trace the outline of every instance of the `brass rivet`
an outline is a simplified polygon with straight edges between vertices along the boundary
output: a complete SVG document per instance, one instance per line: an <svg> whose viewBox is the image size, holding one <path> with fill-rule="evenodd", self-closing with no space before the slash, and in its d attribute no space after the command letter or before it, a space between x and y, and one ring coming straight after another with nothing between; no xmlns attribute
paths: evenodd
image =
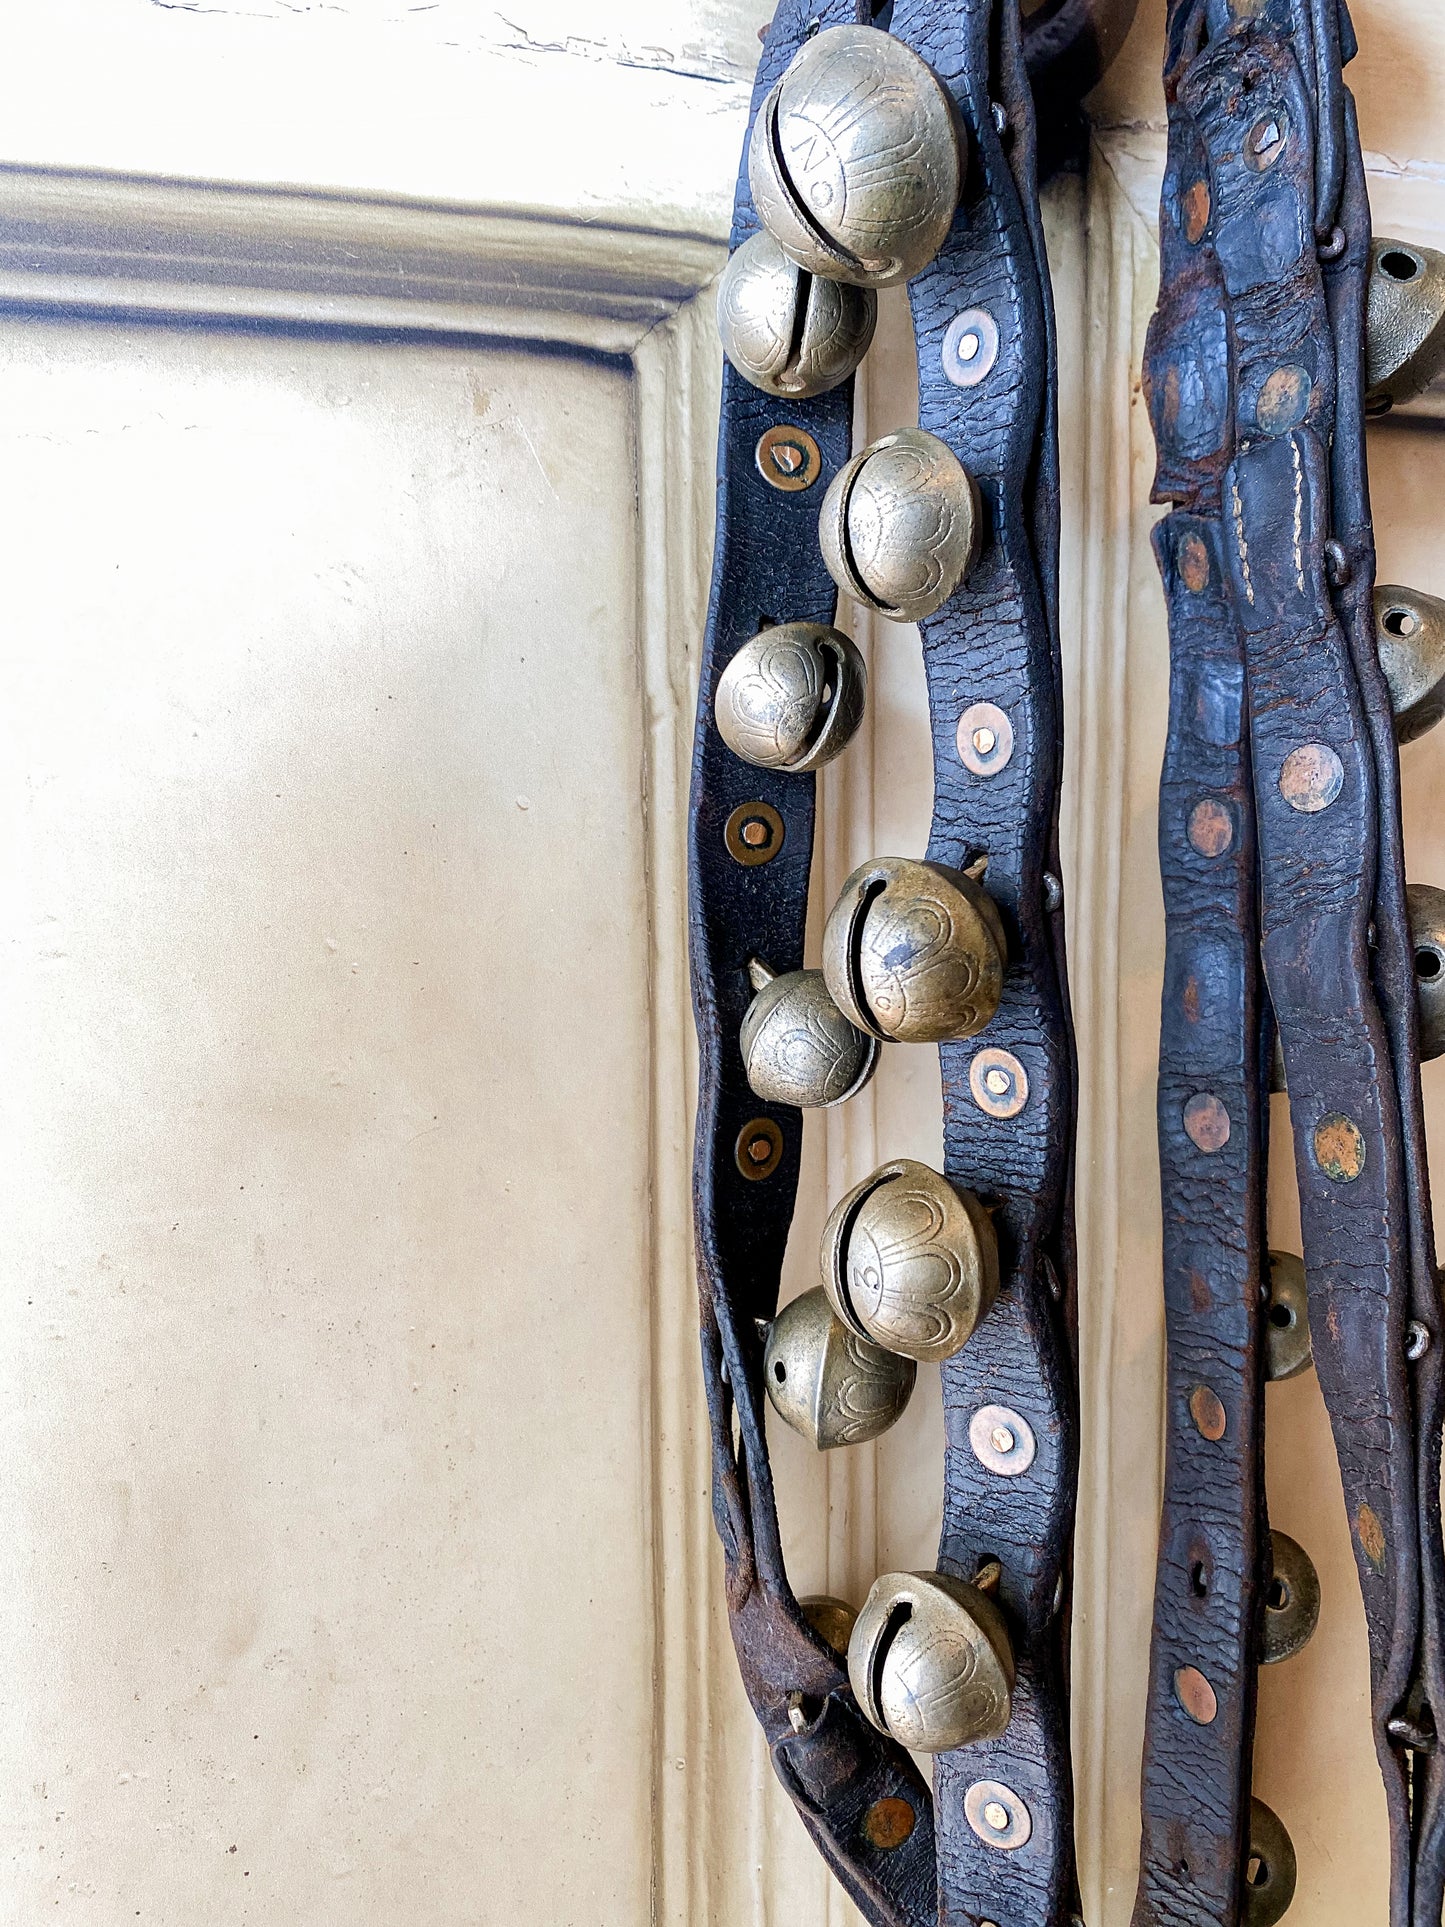
<svg viewBox="0 0 1445 1927"><path fill-rule="evenodd" d="M903 1845L915 1830L916 1812L906 1800L896 1797L884 1797L874 1802L864 1813L861 1830L868 1844L878 1851L889 1852Z"/></svg>
<svg viewBox="0 0 1445 1927"><path fill-rule="evenodd" d="M1386 1562L1386 1539L1383 1525L1378 1515L1370 1505L1362 1504L1358 1509L1356 1517L1357 1534L1362 1549L1377 1572L1383 1574Z"/></svg>
<svg viewBox="0 0 1445 1927"><path fill-rule="evenodd" d="M1007 1829L1009 1822L1009 1814L1007 1809L1001 1802L991 1801L984 1804L982 1810L984 1820L995 1832L1002 1832Z"/></svg>
<svg viewBox="0 0 1445 1927"><path fill-rule="evenodd" d="M728 817L724 830L725 845L735 860L747 867L769 862L781 850L785 837L785 828L782 817L777 810L765 802L757 801L739 805Z"/></svg>
<svg viewBox="0 0 1445 1927"><path fill-rule="evenodd" d="M972 774L987 777L998 773L1008 765L1014 750L1014 732L1007 712L987 701L971 704L963 713L957 726L956 739L960 759Z"/></svg>
<svg viewBox="0 0 1445 1927"><path fill-rule="evenodd" d="M755 458L759 472L769 484L786 492L795 492L807 489L817 481L822 471L822 458L817 442L806 430L788 425L777 425L766 430L757 443Z"/></svg>
<svg viewBox="0 0 1445 1927"><path fill-rule="evenodd" d="M1173 1683L1176 1699L1183 1710L1191 1720L1200 1725L1212 1724L1218 1713L1217 1697L1209 1681L1200 1670L1192 1666L1185 1666L1175 1671Z"/></svg>
<svg viewBox="0 0 1445 1927"><path fill-rule="evenodd" d="M1201 1385L1196 1387L1190 1395L1189 1408L1195 1427L1203 1437L1212 1442L1222 1439L1227 1428L1227 1416L1222 1402L1210 1388Z"/></svg>
<svg viewBox="0 0 1445 1927"><path fill-rule="evenodd" d="M1213 798L1204 798L1196 804L1190 814L1187 833L1190 844L1199 854L1212 859L1226 853L1233 844L1234 827L1231 812L1223 803Z"/></svg>
<svg viewBox="0 0 1445 1927"><path fill-rule="evenodd" d="M1027 1074L1021 1062L1010 1053L1001 1049L989 1048L978 1052L971 1062L969 1072L970 1091L980 1109L990 1116L1002 1120L1012 1119L1021 1113L1029 1099L1029 1084Z"/></svg>
<svg viewBox="0 0 1445 1927"><path fill-rule="evenodd" d="M740 1173L752 1182L769 1178L777 1168L783 1156L784 1142L781 1128L773 1119L757 1118L747 1122L739 1133L735 1148L735 1162Z"/></svg>
<svg viewBox="0 0 1445 1927"><path fill-rule="evenodd" d="M1312 391L1312 379L1305 369L1293 365L1274 370L1262 386L1256 409L1256 419L1261 430L1268 435L1278 435L1297 425L1307 412Z"/></svg>
<svg viewBox="0 0 1445 1927"><path fill-rule="evenodd" d="M990 314L980 309L971 309L957 316L947 329L941 347L941 359L944 372L951 383L965 389L974 387L983 381L996 364L1000 345L999 329Z"/></svg>
<svg viewBox="0 0 1445 1927"><path fill-rule="evenodd" d="M1225 1106L1217 1096L1209 1093L1199 1093L1190 1098L1184 1106L1183 1122L1186 1132L1197 1148L1207 1153L1216 1153L1226 1145L1230 1137L1231 1123Z"/></svg>
<svg viewBox="0 0 1445 1927"><path fill-rule="evenodd" d="M1209 584L1211 571L1209 551L1206 544L1200 535L1192 532L1185 535L1180 541L1177 553L1177 559L1181 577L1190 593L1200 594Z"/></svg>
<svg viewBox="0 0 1445 1927"><path fill-rule="evenodd" d="M1032 1834L1032 1817L1026 1804L1014 1790L999 1781L979 1781L970 1786L965 1793L964 1805L965 1817L976 1836L990 1846L1012 1851L1026 1845Z"/></svg>
<svg viewBox="0 0 1445 1927"><path fill-rule="evenodd" d="M1211 212L1211 198L1208 183L1201 178L1193 183L1183 197L1186 239L1190 245L1197 245L1207 229Z"/></svg>
<svg viewBox="0 0 1445 1927"><path fill-rule="evenodd" d="M1367 1149L1362 1133L1352 1119L1341 1113L1329 1113L1320 1119L1313 1132L1313 1146L1316 1163L1322 1172L1336 1182L1351 1183L1358 1179L1365 1168Z"/></svg>
<svg viewBox="0 0 1445 1927"><path fill-rule="evenodd" d="M982 1406L973 1414L969 1426L969 1443L976 1457L986 1468L1004 1477L1018 1477L1029 1470L1036 1457L1037 1445L1033 1429L1021 1415L1009 1408L996 1404Z"/></svg>
<svg viewBox="0 0 1445 1927"><path fill-rule="evenodd" d="M1317 813L1327 808L1338 796L1343 786L1343 766L1339 757L1328 745L1313 743L1298 747L1286 757L1281 769L1278 786L1281 794L1292 809L1305 814Z"/></svg>

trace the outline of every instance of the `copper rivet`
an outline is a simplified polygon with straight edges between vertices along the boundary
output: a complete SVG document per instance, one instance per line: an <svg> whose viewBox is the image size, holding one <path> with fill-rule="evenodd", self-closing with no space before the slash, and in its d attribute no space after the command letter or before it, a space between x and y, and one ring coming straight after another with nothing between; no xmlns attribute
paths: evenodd
<svg viewBox="0 0 1445 1927"><path fill-rule="evenodd" d="M986 1468L1004 1477L1017 1477L1027 1472L1035 1461L1037 1444L1033 1430L1022 1415L1005 1406L992 1404L980 1407L972 1416L969 1426L969 1441L975 1455Z"/></svg>
<svg viewBox="0 0 1445 1927"><path fill-rule="evenodd" d="M1211 210L1211 198L1208 183L1202 179L1193 183L1183 197L1186 238L1190 245L1197 245L1202 238L1208 226Z"/></svg>
<svg viewBox="0 0 1445 1927"><path fill-rule="evenodd" d="M1032 1816L1026 1804L1015 1791L1001 1781L977 1781L966 1790L964 1802L965 1816L974 1834L987 1845L1007 1851L1013 1851L1027 1844L1032 1834Z"/></svg>
<svg viewBox="0 0 1445 1927"><path fill-rule="evenodd" d="M944 372L951 383L962 388L972 388L983 381L996 364L1000 345L999 330L991 315L980 309L971 309L955 317L946 331L941 348L941 359Z"/></svg>
<svg viewBox="0 0 1445 1927"><path fill-rule="evenodd" d="M1386 1561L1386 1540L1383 1525L1378 1515L1370 1505L1362 1504L1358 1509L1356 1520L1358 1538L1363 1551L1377 1571L1383 1573Z"/></svg>
<svg viewBox="0 0 1445 1927"><path fill-rule="evenodd" d="M1217 1395L1209 1387L1197 1386L1191 1394L1189 1402L1190 1413L1197 1430L1205 1439L1215 1442L1223 1438L1227 1427L1227 1419L1224 1407Z"/></svg>
<svg viewBox="0 0 1445 1927"><path fill-rule="evenodd" d="M1200 1725L1210 1725L1217 1716L1218 1704L1214 1689L1201 1671L1193 1666L1185 1666L1174 1673L1174 1691L1178 1703L1191 1720Z"/></svg>
<svg viewBox="0 0 1445 1927"><path fill-rule="evenodd" d="M970 1091L977 1105L989 1116L1003 1120L1012 1119L1020 1114L1028 1102L1029 1082L1024 1066L1014 1055L1001 1049L989 1048L978 1052L971 1062L969 1072Z"/></svg>
<svg viewBox="0 0 1445 1927"><path fill-rule="evenodd" d="M1008 765L1014 751L1014 732L1007 712L990 702L977 702L965 709L957 724L956 739L960 759L971 774L986 777L996 775Z"/></svg>
<svg viewBox="0 0 1445 1927"><path fill-rule="evenodd" d="M782 1130L775 1121L767 1118L756 1118L745 1124L739 1134L735 1149L735 1161L740 1172L747 1179L757 1181L771 1176L781 1162L784 1146Z"/></svg>
<svg viewBox="0 0 1445 1927"><path fill-rule="evenodd" d="M1313 1132L1313 1146L1316 1163L1323 1173L1336 1182L1351 1183L1359 1178L1365 1167L1367 1150L1364 1138L1355 1122L1343 1113L1329 1113L1320 1119Z"/></svg>
<svg viewBox="0 0 1445 1927"><path fill-rule="evenodd" d="M1310 743L1295 749L1284 759L1279 778L1279 791L1292 809L1304 814L1317 813L1327 808L1338 796L1343 786L1344 774L1340 757L1326 744Z"/></svg>
<svg viewBox="0 0 1445 1927"><path fill-rule="evenodd" d="M1234 830L1232 817L1228 808L1215 798L1205 798L1196 804L1190 814L1187 833L1190 844L1199 854L1212 859L1224 854L1232 847Z"/></svg>
<svg viewBox="0 0 1445 1927"><path fill-rule="evenodd" d="M1200 535L1191 532L1181 539L1177 553L1177 560L1181 576L1187 589L1192 593L1199 594L1208 586L1210 578L1210 560L1208 548Z"/></svg>
<svg viewBox="0 0 1445 1927"><path fill-rule="evenodd" d="M1271 435L1279 435L1299 424L1307 412L1312 392L1312 379L1307 371L1300 367L1286 366L1273 371L1262 386L1256 409L1256 417L1262 432Z"/></svg>
<svg viewBox="0 0 1445 1927"><path fill-rule="evenodd" d="M1226 1145L1230 1137L1231 1125L1226 1108L1217 1096L1207 1093L1199 1093L1190 1098L1184 1106L1183 1121L1186 1132L1197 1148L1207 1153L1216 1153Z"/></svg>
<svg viewBox="0 0 1445 1927"><path fill-rule="evenodd" d="M735 860L747 867L769 862L784 845L785 828L782 817L776 809L763 801L741 804L728 817L724 830L725 845Z"/></svg>
<svg viewBox="0 0 1445 1927"><path fill-rule="evenodd" d="M874 1802L865 1812L862 1822L862 1832L869 1845L879 1851L893 1851L905 1843L913 1832L916 1824L916 1811L906 1800L895 1797L884 1797Z"/></svg>
<svg viewBox="0 0 1445 1927"><path fill-rule="evenodd" d="M767 429L758 441L755 458L759 471L769 484L786 492L795 492L807 489L817 481L822 471L822 457L817 442L807 431L793 426L779 425Z"/></svg>

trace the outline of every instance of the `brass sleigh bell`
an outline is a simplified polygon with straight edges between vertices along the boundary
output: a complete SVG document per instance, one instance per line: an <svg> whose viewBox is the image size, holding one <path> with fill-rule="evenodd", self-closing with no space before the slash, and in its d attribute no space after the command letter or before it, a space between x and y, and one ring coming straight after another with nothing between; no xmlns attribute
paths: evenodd
<svg viewBox="0 0 1445 1927"><path fill-rule="evenodd" d="M848 1602L831 1595L814 1595L798 1599L798 1604L803 1615L815 1632L839 1655L846 1654L852 1631L858 1617L857 1611Z"/></svg>
<svg viewBox="0 0 1445 1927"><path fill-rule="evenodd" d="M824 1291L839 1317L852 1331L889 1350L921 1362L939 1362L962 1349L994 1302L999 1288L998 1246L992 1220L979 1200L921 1163L899 1159L880 1168L837 1203L824 1228L821 1259Z"/></svg>
<svg viewBox="0 0 1445 1927"><path fill-rule="evenodd" d="M908 859L882 858L861 866L848 878L824 928L821 965L828 988L838 1006L856 1025L883 1041L925 1043L972 1037L991 1022L1002 994L1007 942L997 908L974 878L943 865Z"/></svg>
<svg viewBox="0 0 1445 1927"><path fill-rule="evenodd" d="M1367 316L1366 411L1376 416L1425 392L1445 364L1445 254L1378 237L1372 243Z"/></svg>
<svg viewBox="0 0 1445 1927"><path fill-rule="evenodd" d="M1295 1656L1306 1646L1317 1628L1321 1605L1320 1581L1314 1564L1301 1545L1283 1532L1271 1531L1272 1575L1266 1598L1260 1662L1265 1665L1276 1664Z"/></svg>
<svg viewBox="0 0 1445 1927"><path fill-rule="evenodd" d="M1445 601L1396 585L1378 585L1374 597L1377 654L1391 697L1397 740L1403 744L1424 735L1445 713Z"/></svg>
<svg viewBox="0 0 1445 1927"><path fill-rule="evenodd" d="M1241 1927L1275 1927L1293 1901L1297 1882L1297 1860L1290 1836L1276 1814L1261 1800L1251 1797L1249 1843Z"/></svg>
<svg viewBox="0 0 1445 1927"><path fill-rule="evenodd" d="M809 274L787 257L766 231L749 237L732 255L719 281L717 303L718 326L724 352L735 369L754 386L775 397L811 397L834 389L856 370L869 348L877 321L875 292Z"/></svg>
<svg viewBox="0 0 1445 1927"><path fill-rule="evenodd" d="M822 1289L814 1288L784 1306L768 1330L764 1363L765 1382L770 1401L780 1417L821 1451L864 1442L886 1431L905 1410L917 1376L913 1361L890 1354L840 1323Z"/></svg>
<svg viewBox="0 0 1445 1927"><path fill-rule="evenodd" d="M713 708L718 730L732 752L751 765L799 773L820 768L841 753L856 732L865 710L866 672L862 657L847 635L823 624L790 622L765 628L737 651L720 676Z"/></svg>
<svg viewBox="0 0 1445 1927"><path fill-rule="evenodd" d="M748 969L756 993L741 1025L740 1044L749 1087L766 1102L822 1109L844 1102L865 1086L876 1067L880 1048L876 1039L859 1030L835 1004L819 971L798 971L777 975L755 958Z"/></svg>
<svg viewBox="0 0 1445 1927"><path fill-rule="evenodd" d="M1272 1250L1269 1254L1269 1292L1265 1333L1266 1345L1266 1376L1273 1383L1296 1377L1312 1363L1312 1342L1309 1323L1306 1276L1302 1259L1294 1254Z"/></svg>
<svg viewBox="0 0 1445 1927"><path fill-rule="evenodd" d="M1414 954L1419 1026L1418 1035L1420 1060L1425 1063L1445 1054L1445 892L1432 886L1408 884L1406 894Z"/></svg>
<svg viewBox="0 0 1445 1927"><path fill-rule="evenodd" d="M885 436L852 458L830 483L820 511L819 538L824 561L838 587L887 619L915 623L938 610L964 580L978 552L981 518L977 485L944 442L923 430L910 427Z"/></svg>
<svg viewBox="0 0 1445 1927"><path fill-rule="evenodd" d="M916 274L932 260L949 232L960 195L962 171L958 125L949 95L927 65L904 43L872 27L840 26L820 31L801 48L758 112L749 146L748 169L753 202L764 225L786 254L810 274L869 287L890 285Z"/></svg>
<svg viewBox="0 0 1445 1927"><path fill-rule="evenodd" d="M1009 1724L1015 1668L1007 1630L998 1606L977 1587L940 1573L889 1573L876 1580L853 1629L848 1648L848 1676L861 1709L873 1725L911 1750L932 1753L1002 1736Z"/></svg>

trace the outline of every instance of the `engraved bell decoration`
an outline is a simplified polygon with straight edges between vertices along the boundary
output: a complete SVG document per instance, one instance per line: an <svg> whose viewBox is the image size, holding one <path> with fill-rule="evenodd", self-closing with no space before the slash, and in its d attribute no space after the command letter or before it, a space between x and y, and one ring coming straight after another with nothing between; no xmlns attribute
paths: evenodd
<svg viewBox="0 0 1445 1927"><path fill-rule="evenodd" d="M1376 649L1392 702L1397 740L1403 744L1423 735L1445 715L1445 601L1396 585L1378 585L1375 591Z"/></svg>
<svg viewBox="0 0 1445 1927"><path fill-rule="evenodd" d="M1250 1798L1249 1877L1245 1884L1241 1927L1275 1927L1293 1901L1297 1882L1297 1860L1290 1836L1276 1814L1257 1797Z"/></svg>
<svg viewBox="0 0 1445 1927"><path fill-rule="evenodd" d="M1269 1254L1268 1304L1265 1330L1267 1378L1272 1382L1287 1380L1306 1370L1312 1362L1312 1346L1308 1310L1306 1275L1302 1259L1295 1254L1272 1250Z"/></svg>
<svg viewBox="0 0 1445 1927"><path fill-rule="evenodd" d="M1301 1545L1283 1532L1271 1531L1272 1577L1266 1596L1260 1664L1278 1664L1300 1653L1317 1629L1321 1605L1320 1584L1316 1567Z"/></svg>
<svg viewBox="0 0 1445 1927"><path fill-rule="evenodd" d="M782 1308L770 1327L765 1347L764 1372L769 1400L781 1418L821 1451L874 1439L889 1428L905 1409L917 1378L914 1362L894 1355L852 1331L837 1318L823 1290L814 1287Z"/></svg>
<svg viewBox="0 0 1445 1927"><path fill-rule="evenodd" d="M976 557L980 536L979 496L975 483L947 445L922 429L910 428L885 436L852 458L830 483L820 511L819 536L824 561L839 588L888 619L913 623L935 612L958 589Z"/></svg>
<svg viewBox="0 0 1445 1927"><path fill-rule="evenodd" d="M818 33L802 47L760 108L750 141L748 167L753 202L766 229L797 265L815 275L874 288L905 280L931 262L949 232L962 188L960 134L951 99L927 65L906 44L870 26L837 26Z"/></svg>
<svg viewBox="0 0 1445 1927"><path fill-rule="evenodd" d="M765 628L737 651L720 676L713 708L717 726L727 746L744 761L755 766L798 773L815 770L842 753L864 716L866 669L858 649L844 633L821 624L792 622Z"/></svg>
<svg viewBox="0 0 1445 1927"><path fill-rule="evenodd" d="M1414 955L1419 1027L1418 1035L1420 1062L1428 1062L1445 1054L1445 891L1428 885L1408 884L1406 893Z"/></svg>
<svg viewBox="0 0 1445 1927"><path fill-rule="evenodd" d="M749 1087L764 1101L807 1108L826 1108L842 1103L863 1088L875 1070L880 1050L879 1041L857 1028L835 1004L819 971L797 971L778 975L755 958L748 968L756 992L741 1025L740 1044Z"/></svg>
<svg viewBox="0 0 1445 1927"><path fill-rule="evenodd" d="M822 943L822 967L828 990L847 1017L882 1041L924 1043L972 1037L994 1017L1002 992L1007 941L996 907L979 883L960 871L925 861L883 858L861 866L848 878L826 923Z"/></svg>
<svg viewBox="0 0 1445 1927"><path fill-rule="evenodd" d="M1445 254L1378 237L1372 243L1367 316L1366 412L1377 415L1424 392L1445 364Z"/></svg>
<svg viewBox="0 0 1445 1927"><path fill-rule="evenodd" d="M766 231L749 237L732 255L718 284L717 315L723 350L733 367L754 386L775 397L811 397L836 388L857 369L868 349L876 327L877 307L874 291L808 274L787 257Z"/></svg>
<svg viewBox="0 0 1445 1927"><path fill-rule="evenodd" d="M880 1168L837 1203L824 1228L821 1257L823 1286L834 1309L849 1328L888 1350L922 1362L938 1362L959 1352L995 1301L999 1285L997 1242L992 1220L978 1199L919 1162L899 1159Z"/></svg>
<svg viewBox="0 0 1445 1927"><path fill-rule="evenodd" d="M1007 1628L995 1602L975 1586L940 1573L887 1573L876 1580L853 1629L848 1649L848 1675L861 1710L873 1725L911 1750L932 1753L1002 1736L1010 1720L1014 1665Z"/></svg>

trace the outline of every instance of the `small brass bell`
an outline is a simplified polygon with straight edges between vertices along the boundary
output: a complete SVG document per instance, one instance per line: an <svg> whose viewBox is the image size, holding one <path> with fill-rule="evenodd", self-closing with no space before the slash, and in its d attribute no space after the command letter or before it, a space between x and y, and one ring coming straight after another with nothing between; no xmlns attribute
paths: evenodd
<svg viewBox="0 0 1445 1927"><path fill-rule="evenodd" d="M828 992L821 971L799 971L778 975L756 959L748 968L756 993L743 1019L739 1041L749 1086L765 1102L824 1109L842 1103L862 1089L876 1069L880 1047L876 1039L859 1030L839 1009Z"/></svg>
<svg viewBox="0 0 1445 1927"><path fill-rule="evenodd" d="M786 254L811 274L875 288L902 281L928 265L948 235L961 192L962 160L957 119L948 93L925 63L904 43L872 27L838 26L819 32L801 48L757 114L749 149L749 182L758 217Z"/></svg>
<svg viewBox="0 0 1445 1927"><path fill-rule="evenodd" d="M877 321L875 292L809 274L789 259L766 231L749 237L732 255L719 281L717 301L718 324L724 353L737 371L755 387L777 397L810 397L836 388L856 370L869 348Z"/></svg>
<svg viewBox="0 0 1445 1927"><path fill-rule="evenodd" d="M858 1616L857 1611L847 1602L831 1595L816 1595L799 1599L798 1604L803 1615L816 1633L839 1655L846 1655L850 1637Z"/></svg>
<svg viewBox="0 0 1445 1927"><path fill-rule="evenodd" d="M1250 1835L1241 1927L1275 1927L1293 1901L1297 1882L1297 1859L1288 1833L1276 1814L1258 1798L1250 1798Z"/></svg>
<svg viewBox="0 0 1445 1927"><path fill-rule="evenodd" d="M820 511L819 536L824 562L841 590L892 621L916 622L935 612L954 593L972 565L979 546L981 517L977 485L945 443L923 430L910 427L888 434L852 458L830 483Z"/></svg>
<svg viewBox="0 0 1445 1927"><path fill-rule="evenodd" d="M914 1363L885 1351L839 1322L823 1290L814 1287L782 1308L769 1329L764 1358L765 1382L770 1401L780 1417L821 1451L864 1442L886 1431L905 1409L917 1376Z"/></svg>
<svg viewBox="0 0 1445 1927"><path fill-rule="evenodd" d="M824 928L821 969L834 1000L853 1022L885 1042L925 1043L973 1037L992 1020L1001 998L1008 943L995 905L980 884L963 872L925 861L883 858L862 866L847 879Z"/></svg>
<svg viewBox="0 0 1445 1927"><path fill-rule="evenodd" d="M1414 954L1417 993L1419 1057L1423 1063L1445 1055L1445 891L1427 885L1407 884L1406 894Z"/></svg>
<svg viewBox="0 0 1445 1927"><path fill-rule="evenodd" d="M866 668L856 647L844 633L821 624L794 622L767 627L740 648L724 669L717 687L714 712L719 732L732 752L751 765L799 773L819 768L841 753L856 732L865 710Z"/></svg>
<svg viewBox="0 0 1445 1927"><path fill-rule="evenodd" d="M1380 585L1375 589L1376 650L1392 701L1397 739L1402 744L1420 737L1436 724L1445 712L1445 601L1396 585Z"/></svg>
<svg viewBox="0 0 1445 1927"><path fill-rule="evenodd" d="M1306 1370L1312 1362L1312 1344L1309 1321L1306 1276L1302 1260L1294 1254L1272 1250L1269 1254L1269 1297L1265 1328L1266 1376L1272 1382L1287 1380Z"/></svg>
<svg viewBox="0 0 1445 1927"><path fill-rule="evenodd" d="M1377 237L1372 243L1367 315L1366 411L1376 416L1425 392L1445 364L1445 255L1397 241Z"/></svg>
<svg viewBox="0 0 1445 1927"><path fill-rule="evenodd" d="M1015 1666L1006 1625L996 1604L975 1586L941 1573L888 1573L876 1580L855 1625L848 1647L848 1676L861 1709L873 1725L911 1750L932 1753L1002 1736L1009 1724Z"/></svg>
<svg viewBox="0 0 1445 1927"><path fill-rule="evenodd" d="M922 1362L939 1362L959 1352L994 1302L999 1286L997 1239L990 1216L978 1199L919 1162L901 1159L880 1168L838 1202L825 1225L821 1257L824 1290L845 1325L888 1350Z"/></svg>
<svg viewBox="0 0 1445 1927"><path fill-rule="evenodd" d="M1320 1582L1312 1560L1298 1542L1280 1531L1271 1531L1272 1579L1266 1595L1261 1664L1277 1664L1298 1654L1310 1640L1318 1625L1321 1603Z"/></svg>

